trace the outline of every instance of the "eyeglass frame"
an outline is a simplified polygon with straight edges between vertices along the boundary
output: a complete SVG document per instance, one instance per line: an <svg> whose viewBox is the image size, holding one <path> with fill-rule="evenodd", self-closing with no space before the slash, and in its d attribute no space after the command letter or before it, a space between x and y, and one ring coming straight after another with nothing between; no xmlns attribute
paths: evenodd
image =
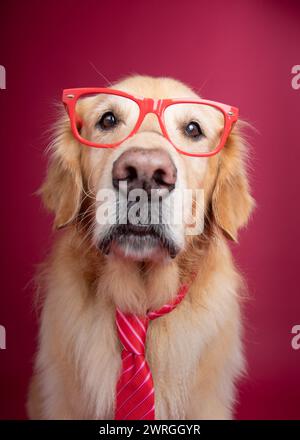
<svg viewBox="0 0 300 440"><path fill-rule="evenodd" d="M63 90L62 101L68 114L70 120L72 132L75 138L81 143L90 147L99 148L114 148L118 146L129 138L135 135L138 131L146 115L152 113L156 115L163 135L179 153L192 157L208 157L216 155L223 148L235 122L237 121L239 112L238 108L225 104L214 101L201 99L183 99L179 98L173 99L169 98L165 99L157 99L134 96L125 92L116 89L106 88L72 88ZM83 138L79 133L77 124L81 124L81 121L76 118L76 105L78 100L84 95L94 95L96 94L107 94L114 95L129 99L135 102L139 107L139 116L133 130L122 140L112 144L101 144L93 142ZM210 152L192 153L184 151L179 148L174 144L169 136L165 125L164 114L165 110L170 106L176 104L200 104L213 107L220 111L224 117L224 128L218 147Z"/></svg>

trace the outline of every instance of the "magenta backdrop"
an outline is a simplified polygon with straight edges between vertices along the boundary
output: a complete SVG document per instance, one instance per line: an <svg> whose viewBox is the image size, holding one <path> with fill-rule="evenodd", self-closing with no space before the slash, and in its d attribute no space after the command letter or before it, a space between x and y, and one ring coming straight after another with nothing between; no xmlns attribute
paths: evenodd
<svg viewBox="0 0 300 440"><path fill-rule="evenodd" d="M249 375L239 387L238 418L300 418L300 352L291 348L291 327L300 323L299 277L299 159L300 91L291 87L291 67L300 63L300 2L254 1L209 2L193 1L78 1L6 1L0 5L0 64L5 66L7 75L7 90L0 90L1 118L2 237L0 322L7 330L7 350L0 350L0 418L26 418L24 405L37 334L36 317L32 307L33 289L31 281L36 264L42 260L51 243L51 218L44 213L39 200L34 194L44 176L46 163L43 154L47 141L44 133L53 119L55 102L65 87L104 86L104 81L91 66L91 62L111 81L131 73L173 76L195 87L204 97L239 106L242 117L253 124L258 132L249 132L252 148L251 183L258 207L248 229L241 233L239 246L232 246L238 265L246 277L252 296L246 307L246 352L249 363Z"/></svg>

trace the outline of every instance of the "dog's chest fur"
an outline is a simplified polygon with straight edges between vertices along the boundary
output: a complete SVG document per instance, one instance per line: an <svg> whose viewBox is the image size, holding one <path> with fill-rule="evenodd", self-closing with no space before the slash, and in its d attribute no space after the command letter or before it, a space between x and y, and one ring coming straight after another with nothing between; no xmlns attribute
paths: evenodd
<svg viewBox="0 0 300 440"><path fill-rule="evenodd" d="M43 408L45 418L85 418L108 419L114 418L115 389L121 366L121 346L117 336L115 324L115 309L107 300L107 295L100 290L95 301L86 302L84 292L85 286L65 271L56 274L55 282L49 287L43 310L40 336L41 342L37 365L41 376ZM196 285L191 288L183 302L168 315L158 318L150 323L147 335L146 354L153 376L155 388L156 419L181 419L188 418L187 412L203 351L214 338L230 314L235 302L232 292L234 286L229 284L227 279L221 279L222 275L216 273L211 279L209 288L200 301Z"/></svg>

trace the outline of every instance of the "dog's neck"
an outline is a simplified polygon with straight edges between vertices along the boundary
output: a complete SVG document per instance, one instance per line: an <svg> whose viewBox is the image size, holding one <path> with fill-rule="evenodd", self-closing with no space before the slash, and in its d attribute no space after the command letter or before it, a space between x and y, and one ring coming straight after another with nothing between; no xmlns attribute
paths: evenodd
<svg viewBox="0 0 300 440"><path fill-rule="evenodd" d="M144 315L150 310L156 310L175 297L180 286L179 271L176 261L164 264L142 264L131 261L127 261L116 257L106 258L106 268L101 277L99 284L99 289L105 291L110 297L115 306L126 312Z"/></svg>
<svg viewBox="0 0 300 440"><path fill-rule="evenodd" d="M195 248L195 242L188 244L188 249L174 260L170 260L166 262L146 263L140 263L132 261L128 261L121 258L107 256L105 263L105 267L99 281L99 289L107 293L116 307L120 308L124 312L144 315L150 310L156 310L173 300L177 295L182 283L192 283L193 279L198 272L203 260L208 251L208 244L202 240Z"/></svg>
<svg viewBox="0 0 300 440"><path fill-rule="evenodd" d="M120 308L124 312L144 315L149 311L156 310L168 303L175 298L180 288L182 283L191 283L196 273L204 267L212 244L212 240L202 237L192 239L187 245L186 250L173 260L162 262L144 263L126 260L120 257L114 256L104 256L98 251L94 247L90 247L85 259L87 269L93 290L96 288L96 294L101 296L105 295L110 302L116 307ZM82 252L82 241L78 236L78 231L74 230L75 236L78 240L78 252Z"/></svg>

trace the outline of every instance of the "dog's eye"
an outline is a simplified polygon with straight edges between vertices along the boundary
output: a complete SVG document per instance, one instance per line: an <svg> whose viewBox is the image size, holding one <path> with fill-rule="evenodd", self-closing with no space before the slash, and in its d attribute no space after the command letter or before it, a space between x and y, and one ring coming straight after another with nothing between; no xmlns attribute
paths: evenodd
<svg viewBox="0 0 300 440"><path fill-rule="evenodd" d="M191 138L196 140L203 136L203 133L200 126L197 122L193 121L190 121L186 126L184 130L186 135Z"/></svg>
<svg viewBox="0 0 300 440"><path fill-rule="evenodd" d="M106 112L106 114L105 112L99 121L98 121L97 125L103 130L108 130L114 128L118 123L118 121L116 117L113 112Z"/></svg>

